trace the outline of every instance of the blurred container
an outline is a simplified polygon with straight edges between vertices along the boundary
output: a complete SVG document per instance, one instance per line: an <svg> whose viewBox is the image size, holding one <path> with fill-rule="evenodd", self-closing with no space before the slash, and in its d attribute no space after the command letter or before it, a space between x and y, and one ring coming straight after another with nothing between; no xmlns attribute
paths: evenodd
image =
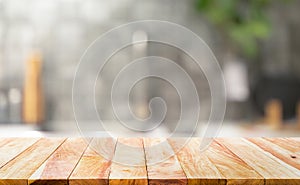
<svg viewBox="0 0 300 185"><path fill-rule="evenodd" d="M41 74L42 62L41 55L38 53L34 53L29 59L27 62L26 67L24 90L23 111L23 120L25 123L34 124L38 124L44 121L44 100L42 87L41 80Z"/></svg>
<svg viewBox="0 0 300 185"><path fill-rule="evenodd" d="M8 93L9 111L9 121L15 123L20 123L21 121L21 102L22 96L21 98L21 93L20 89L16 88L13 88L9 89Z"/></svg>
<svg viewBox="0 0 300 185"><path fill-rule="evenodd" d="M5 91L4 90L0 90L0 123L7 123L8 121L8 104L7 95Z"/></svg>

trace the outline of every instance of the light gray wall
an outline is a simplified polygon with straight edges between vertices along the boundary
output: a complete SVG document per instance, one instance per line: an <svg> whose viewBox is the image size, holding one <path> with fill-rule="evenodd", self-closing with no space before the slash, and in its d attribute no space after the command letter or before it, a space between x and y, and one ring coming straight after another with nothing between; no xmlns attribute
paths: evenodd
<svg viewBox="0 0 300 185"><path fill-rule="evenodd" d="M226 47L216 35L211 26L205 22L195 10L193 0L184 1L180 0L124 0L120 1L114 0L21 0L0 0L0 88L9 88L14 87L22 89L24 77L24 68L26 59L34 47L42 50L44 59L43 82L46 97L47 121L68 121L74 119L72 110L71 93L72 82L75 69L81 55L88 45L101 34L118 25L137 20L150 19L165 20L177 23L187 27L204 39L217 55L218 59L222 64L222 49ZM292 9L278 6L271 7L270 14L276 28L263 50L264 70L273 72L280 71L294 71L295 74L299 74L299 42L299 34L300 29L299 14L300 3L296 0L296 4ZM209 115L210 105L209 93L207 86L201 87L203 98L202 115L205 119ZM229 110L229 117L237 117L243 113ZM178 112L178 103L172 107ZM170 100L177 95L171 93ZM290 69L291 63L295 66ZM172 55L172 50L167 51Z"/></svg>

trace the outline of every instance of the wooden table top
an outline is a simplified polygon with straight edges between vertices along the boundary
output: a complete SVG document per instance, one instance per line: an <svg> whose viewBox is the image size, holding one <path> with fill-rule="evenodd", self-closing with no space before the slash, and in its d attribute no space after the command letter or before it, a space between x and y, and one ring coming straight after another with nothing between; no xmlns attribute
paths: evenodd
<svg viewBox="0 0 300 185"><path fill-rule="evenodd" d="M161 139L137 138L120 138L116 140L109 138L92 138L88 139L78 138L0 138L0 184L107 184L285 184L300 184L300 138L219 138L214 140L207 150L203 151L199 149L200 138L192 138L183 148L179 150L183 140L179 138L175 139L168 139L166 143ZM105 158L94 150L95 146L101 146L105 154ZM157 163L156 159L166 156L165 160ZM124 161L133 165L125 165L118 162ZM128 150L125 146L132 146L133 150ZM156 143L164 143L159 145Z"/></svg>

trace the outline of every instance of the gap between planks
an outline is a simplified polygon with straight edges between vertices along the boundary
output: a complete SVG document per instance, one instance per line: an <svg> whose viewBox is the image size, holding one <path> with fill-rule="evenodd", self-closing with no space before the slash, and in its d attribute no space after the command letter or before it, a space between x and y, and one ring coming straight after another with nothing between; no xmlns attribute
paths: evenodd
<svg viewBox="0 0 300 185"><path fill-rule="evenodd" d="M69 184L72 185L95 184L101 185L108 184L109 175L110 173L111 161L115 150L116 140L112 138L103 138L105 139L94 138L91 142L79 161L77 165L69 178Z"/></svg>
<svg viewBox="0 0 300 185"><path fill-rule="evenodd" d="M52 153L50 157L32 174L28 180L28 184L43 184L47 183L64 184L68 184L68 177L70 176L81 157L83 153L87 147L90 141L83 138L69 138L53 153Z"/></svg>
<svg viewBox="0 0 300 185"><path fill-rule="evenodd" d="M154 139L154 138L148 139L150 138L143 138L145 154L148 176L148 180L151 185L158 184L156 185L163 184L187 184L187 178L172 148L166 139L158 138Z"/></svg>
<svg viewBox="0 0 300 185"><path fill-rule="evenodd" d="M64 141L64 138L55 138L51 139L47 138L42 138L35 143L24 151L18 155L6 164L0 169L0 184L27 184L27 180L39 167Z"/></svg>

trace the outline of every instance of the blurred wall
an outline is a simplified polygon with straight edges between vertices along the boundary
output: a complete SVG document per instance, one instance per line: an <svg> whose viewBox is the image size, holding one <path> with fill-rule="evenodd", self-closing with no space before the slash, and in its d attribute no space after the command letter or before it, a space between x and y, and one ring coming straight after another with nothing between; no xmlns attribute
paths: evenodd
<svg viewBox="0 0 300 185"><path fill-rule="evenodd" d="M186 26L204 38L206 42L210 42L210 33L193 6L193 1L170 0L164 1L148 1L130 0L118 1L114 0L110 1L98 0L28 0L24 1L14 0L0 0L0 87L5 89L10 88L17 88L22 89L24 80L25 63L33 49L39 49L43 54L43 83L46 99L47 120L62 121L74 120L73 115L71 97L71 91L73 76L80 57L83 52L91 42L103 33L116 26L132 21L144 19L151 19L166 20ZM125 55L123 60L128 60ZM86 81L83 81L83 86Z"/></svg>
<svg viewBox="0 0 300 185"><path fill-rule="evenodd" d="M14 87L22 89L24 78L24 72L25 62L32 49L41 49L44 58L43 83L46 97L47 121L66 121L74 119L72 110L71 93L72 82L75 69L81 55L88 45L101 34L116 26L132 21L146 19L154 19L171 21L187 27L204 39L216 54L222 66L224 61L222 51L226 46L207 22L196 11L192 0L185 1L179 0L125 0L121 1L113 0L107 1L101 0L0 0L0 87L5 89ZM299 76L300 69L299 56L300 30L299 15L300 1L295 1L293 6L274 5L269 11L274 27L272 35L268 41L263 45L261 59L264 71L271 73L281 72L286 73L292 72ZM243 117L249 109L244 109L232 103L228 106L227 118ZM206 118L210 111L208 87L200 87L205 97L202 105L202 116ZM173 51L167 51L171 56ZM248 104L242 106L248 107Z"/></svg>

